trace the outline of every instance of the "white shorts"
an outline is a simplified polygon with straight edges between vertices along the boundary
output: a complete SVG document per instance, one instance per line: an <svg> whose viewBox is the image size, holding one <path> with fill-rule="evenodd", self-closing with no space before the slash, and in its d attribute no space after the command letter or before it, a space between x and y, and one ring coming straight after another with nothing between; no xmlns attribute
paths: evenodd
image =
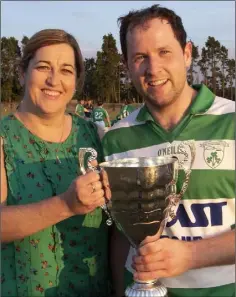
<svg viewBox="0 0 236 297"><path fill-rule="evenodd" d="M103 121L98 121L94 122L94 123L101 128L105 128L105 122Z"/></svg>
<svg viewBox="0 0 236 297"><path fill-rule="evenodd" d="M93 122L96 124L98 133L100 138L101 140L109 128L107 127L105 127L105 125L104 121L95 121L97 122Z"/></svg>

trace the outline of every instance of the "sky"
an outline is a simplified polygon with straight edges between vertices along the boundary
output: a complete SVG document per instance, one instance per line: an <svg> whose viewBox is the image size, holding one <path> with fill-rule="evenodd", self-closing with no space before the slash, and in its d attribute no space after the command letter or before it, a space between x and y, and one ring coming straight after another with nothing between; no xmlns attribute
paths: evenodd
<svg viewBox="0 0 236 297"><path fill-rule="evenodd" d="M29 37L41 29L50 28L56 28L63 29L74 35L79 43L84 58L96 57L96 52L101 49L103 36L112 33L117 43L117 47L120 52L119 33L119 28L117 24L117 18L129 12L130 10L144 8L154 4L160 4L175 11L182 19L188 38L201 48L204 44L209 36L213 36L229 49L229 57L235 58L235 1L1 1L1 36L9 37L12 36L19 40L25 35Z"/></svg>

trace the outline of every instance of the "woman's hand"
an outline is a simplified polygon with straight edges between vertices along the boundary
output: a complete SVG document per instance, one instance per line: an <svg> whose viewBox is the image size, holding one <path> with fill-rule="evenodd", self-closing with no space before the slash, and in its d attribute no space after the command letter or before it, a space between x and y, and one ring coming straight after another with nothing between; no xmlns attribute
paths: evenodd
<svg viewBox="0 0 236 297"><path fill-rule="evenodd" d="M80 176L74 180L66 192L61 195L62 199L64 199L70 211L72 216L79 214L86 214L92 211L105 203L105 196L104 198L105 193L103 189L103 184L101 178L99 174L95 172L89 172L84 175ZM109 197L106 198L109 199Z"/></svg>

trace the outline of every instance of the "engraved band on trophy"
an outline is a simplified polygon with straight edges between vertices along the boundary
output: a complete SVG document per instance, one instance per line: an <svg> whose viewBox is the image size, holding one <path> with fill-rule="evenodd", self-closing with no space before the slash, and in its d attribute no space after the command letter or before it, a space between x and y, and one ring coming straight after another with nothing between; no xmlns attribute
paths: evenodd
<svg viewBox="0 0 236 297"><path fill-rule="evenodd" d="M90 153L87 167L93 170L105 170L108 176L112 196L110 201L102 207L111 220L115 222L117 226L124 234L134 248L138 248L139 244L148 236L158 235L160 237L168 220L173 219L176 215L178 205L188 186L191 170L195 157L195 149L194 140L180 142L179 149L184 157L181 161L176 156L154 157L147 157L116 159L111 161L100 163L98 167L92 167L91 161L95 159L97 155L95 150L88 148L83 148L79 154L79 161L83 175L86 171L84 165L84 158L86 153ZM125 297L138 297L136 296L151 297L167 297L167 289L156 280L142 281L134 280L134 283L127 288L125 292ZM176 186L179 170L183 170L185 175L185 179L179 193L177 193ZM190 154L186 151L186 146L190 149ZM188 167L185 164L190 160Z"/></svg>

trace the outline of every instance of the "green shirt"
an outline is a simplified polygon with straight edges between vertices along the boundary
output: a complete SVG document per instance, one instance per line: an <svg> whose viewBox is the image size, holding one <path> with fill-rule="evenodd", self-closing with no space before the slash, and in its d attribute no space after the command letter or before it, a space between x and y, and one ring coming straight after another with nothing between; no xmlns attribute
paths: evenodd
<svg viewBox="0 0 236 297"><path fill-rule="evenodd" d="M83 105L79 104L76 105L75 113L82 117L84 117L85 116L84 107Z"/></svg>
<svg viewBox="0 0 236 297"><path fill-rule="evenodd" d="M176 127L170 131L164 130L154 119L145 105L136 110L128 117L115 124L105 135L103 139L103 145L106 160L133 157L150 157L175 155L180 158L184 157L178 149L180 143L185 140L195 140L196 150L196 156L193 166L188 187L177 210L177 217L168 223L162 236L187 241L199 240L211 236L215 236L234 228L235 220L235 123L234 118L235 102L216 96L204 85L193 86L198 92L186 115ZM235 265L223 265L192 270L174 278L161 279L162 283L168 288L168 297L231 297L235 295ZM183 181L182 171L178 182L178 192ZM129 260L125 267L132 272Z"/></svg>
<svg viewBox="0 0 236 297"><path fill-rule="evenodd" d="M1 245L1 296L16 296L20 297L45 296L49 297L62 296L74 297L108 296L109 285L108 280L108 232L103 213L100 207L86 215L77 215L65 220L23 239ZM12 114L0 120L0 134L4 141L4 151L8 185L7 205L20 205L34 203L66 191L74 178L81 174L78 164L78 152L80 147L91 147L97 149L99 162L103 160L100 143L94 124L76 116L73 116L72 132L62 144L47 142L34 135ZM61 163L56 160L57 154Z"/></svg>
<svg viewBox="0 0 236 297"><path fill-rule="evenodd" d="M126 117L136 109L134 106L130 105L126 105L122 106L120 111L116 118L119 120L124 118Z"/></svg>
<svg viewBox="0 0 236 297"><path fill-rule="evenodd" d="M97 107L93 109L92 114L92 121L94 122L98 122L102 121L104 122L106 127L108 127L109 117L107 111L102 107Z"/></svg>

